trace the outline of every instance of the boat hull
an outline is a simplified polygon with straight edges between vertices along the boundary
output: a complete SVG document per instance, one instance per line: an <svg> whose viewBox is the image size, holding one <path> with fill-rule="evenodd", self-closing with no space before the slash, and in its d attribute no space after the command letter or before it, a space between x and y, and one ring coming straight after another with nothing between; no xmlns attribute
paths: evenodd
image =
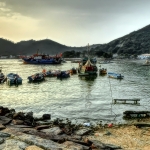
<svg viewBox="0 0 150 150"><path fill-rule="evenodd" d="M103 75L107 74L107 69L100 69L99 72L100 75Z"/></svg>
<svg viewBox="0 0 150 150"><path fill-rule="evenodd" d="M68 78L70 77L70 73L68 72L62 71L58 74L57 75L57 79L61 79Z"/></svg>
<svg viewBox="0 0 150 150"><path fill-rule="evenodd" d="M92 76L93 74L93 76L97 75L97 72L91 72L87 73L78 73L78 76Z"/></svg>
<svg viewBox="0 0 150 150"><path fill-rule="evenodd" d="M0 73L0 83L4 81L5 77L3 73Z"/></svg>
<svg viewBox="0 0 150 150"><path fill-rule="evenodd" d="M39 75L39 73L35 73L37 74L32 75L27 78L31 84L31 82L40 82L45 80L44 76L41 72Z"/></svg>
<svg viewBox="0 0 150 150"><path fill-rule="evenodd" d="M122 74L110 73L109 71L108 76L110 78L119 79L123 79L125 77L121 75Z"/></svg>
<svg viewBox="0 0 150 150"><path fill-rule="evenodd" d="M43 60L45 59L37 60L31 60L23 58L22 58L25 64L61 64L61 61L57 61L53 60L54 61L50 60Z"/></svg>

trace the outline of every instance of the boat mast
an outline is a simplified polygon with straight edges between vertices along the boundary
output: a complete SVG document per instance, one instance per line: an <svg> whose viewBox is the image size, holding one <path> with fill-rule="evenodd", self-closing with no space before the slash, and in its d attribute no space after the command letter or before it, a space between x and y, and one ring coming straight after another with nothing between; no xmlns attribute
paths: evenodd
<svg viewBox="0 0 150 150"><path fill-rule="evenodd" d="M37 54L38 56L39 49L37 49Z"/></svg>
<svg viewBox="0 0 150 150"><path fill-rule="evenodd" d="M87 46L87 50L88 60L89 58L89 42Z"/></svg>

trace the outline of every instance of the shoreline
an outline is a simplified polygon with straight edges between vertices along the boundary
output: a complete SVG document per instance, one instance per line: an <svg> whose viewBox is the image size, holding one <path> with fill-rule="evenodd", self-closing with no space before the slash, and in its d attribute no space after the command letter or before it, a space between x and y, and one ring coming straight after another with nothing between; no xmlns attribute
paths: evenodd
<svg viewBox="0 0 150 150"><path fill-rule="evenodd" d="M146 150L150 149L149 143L150 139L150 123L150 118L136 119L128 121L128 123L124 124L103 124L102 120L99 124L95 125L86 124L72 124L71 120L67 119L62 120L62 119L57 118L52 121L50 114L43 114L43 116L39 118L33 118L33 112L24 113L22 112L17 112L13 109L9 109L1 106L0 109L0 149L4 149L10 147L14 146L14 142L16 143L14 149L18 149L21 145L25 150L42 149L48 150L53 149L53 150L58 149L62 150L81 149L90 150L95 149L93 150L104 149L127 149L132 150L137 149ZM140 126L138 125L143 124Z"/></svg>

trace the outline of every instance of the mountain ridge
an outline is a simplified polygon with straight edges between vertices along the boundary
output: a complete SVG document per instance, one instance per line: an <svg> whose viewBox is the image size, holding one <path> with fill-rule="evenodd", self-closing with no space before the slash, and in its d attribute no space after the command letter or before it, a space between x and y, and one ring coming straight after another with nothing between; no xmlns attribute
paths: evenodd
<svg viewBox="0 0 150 150"><path fill-rule="evenodd" d="M118 38L111 41L105 44L96 44L90 45L90 49L93 51L102 51L110 53L127 54L131 55L135 54L150 53L150 25L148 25L136 31L134 31L130 33ZM77 47L73 47L64 45L57 42L49 39L45 39L39 40L37 41L32 39L27 41L22 41L15 43L6 39L0 38L0 55L29 55L33 54L37 52L38 49L40 53L54 54L61 53L62 53L66 51L72 51L70 50L78 51L83 52L81 51L87 50L87 46Z"/></svg>

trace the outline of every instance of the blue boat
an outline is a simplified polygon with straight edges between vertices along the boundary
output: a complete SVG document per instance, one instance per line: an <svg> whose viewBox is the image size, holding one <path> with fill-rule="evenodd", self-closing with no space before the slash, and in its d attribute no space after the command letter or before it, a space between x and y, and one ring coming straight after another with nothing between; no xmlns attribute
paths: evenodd
<svg viewBox="0 0 150 150"><path fill-rule="evenodd" d="M123 75L116 73L108 72L108 77L118 79L123 79L125 77Z"/></svg>
<svg viewBox="0 0 150 150"><path fill-rule="evenodd" d="M57 75L57 79L62 79L71 77L70 76L70 72L68 71L62 71L58 74Z"/></svg>
<svg viewBox="0 0 150 150"><path fill-rule="evenodd" d="M9 73L6 77L6 83L11 86L12 85L17 85L22 84L22 80L24 80L17 74L13 73Z"/></svg>
<svg viewBox="0 0 150 150"><path fill-rule="evenodd" d="M42 71L43 76L46 77L57 77L58 73L59 75L61 71L59 70L50 70L46 71L44 68Z"/></svg>
<svg viewBox="0 0 150 150"><path fill-rule="evenodd" d="M22 57L23 63L28 64L61 64L62 60L62 53L58 55L54 56L51 56L43 54L38 54L38 53L31 56L27 57Z"/></svg>
<svg viewBox="0 0 150 150"><path fill-rule="evenodd" d="M40 82L44 80L45 80L44 75L41 73L37 73L33 75L32 75L27 78L29 81L30 82Z"/></svg>

